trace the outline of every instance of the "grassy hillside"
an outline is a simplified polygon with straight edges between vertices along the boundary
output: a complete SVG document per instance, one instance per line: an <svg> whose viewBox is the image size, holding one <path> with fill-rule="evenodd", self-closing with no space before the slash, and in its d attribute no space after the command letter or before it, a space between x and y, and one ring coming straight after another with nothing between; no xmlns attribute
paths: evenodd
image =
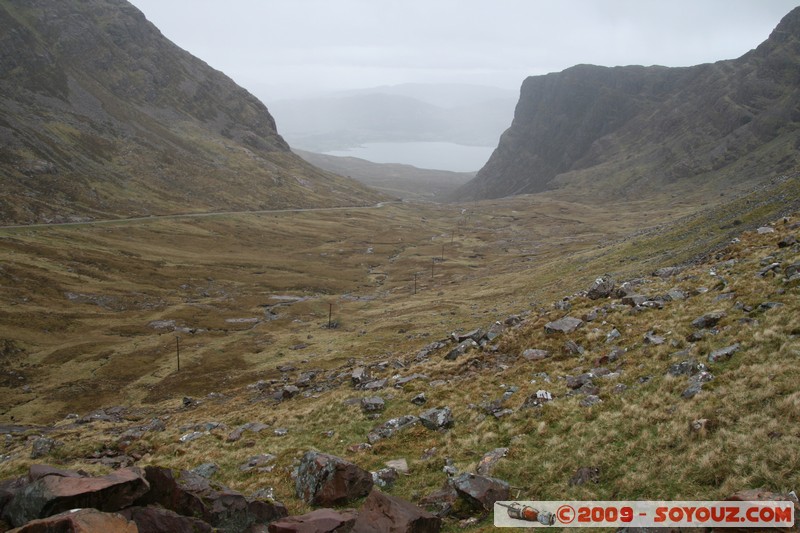
<svg viewBox="0 0 800 533"><path fill-rule="evenodd" d="M413 502L441 487L447 477L441 470L448 459L460 472L474 469L482 454L500 446L510 449L492 474L512 484L515 497L534 499L712 499L751 486L786 491L798 486L794 420L797 408L797 284L784 282L786 267L800 261L798 245L778 246L780 240L798 235L797 217L776 218L800 209L797 174L699 211L690 204L630 203L598 207L533 196L466 206L389 205L383 208L179 218L60 227L2 230L3 335L2 420L5 424L47 424L12 431L0 465L0 479L23 472L30 463L44 461L100 473L97 457L125 455L140 465L163 464L187 469L212 460L221 467L214 478L246 493L270 486L295 514L308 510L294 495L290 474L300 454L311 448L339 455L375 471L389 459L406 458L412 470L389 491ZM370 430L389 418L448 405L456 418L453 429L437 433L417 426L357 452ZM443 358L455 344L420 351L431 343L506 319L518 315L491 344L450 361ZM589 300L582 292L600 275L635 281L634 291L662 304L635 308L618 299ZM714 375L691 400L681 396L691 383L689 376L668 374L672 365L695 359ZM546 334L543 325L563 316L597 315L568 336ZM385 389L354 390L349 374L360 365L375 379L387 378ZM62 443L44 458L31 459L29 436L43 433ZM256 453L276 454L275 468L256 474L238 468ZM358 399L376 395L385 398L387 408L375 418L361 413ZM130 440L120 436L128 429L146 424L157 416L167 427ZM269 429L229 442L228 434L246 422L265 422ZM600 469L596 482L575 486L568 481L580 466ZM718 323L698 333L691 321L714 310L725 313ZM592 371L594 385L574 393L567 381ZM739 343L731 359L708 363L709 352ZM522 407L541 388L555 397L543 407ZM683 263L686 267L670 278L651 276L654 269ZM528 348L549 350L550 358L532 361L521 355ZM272 394L291 384L299 388L278 404ZM112 405L121 405L77 423L68 413L83 416ZM771 219L775 233L758 234L753 229ZM409 402L421 391L428 397L423 408ZM589 407L581 404L591 392L603 401ZM200 439L181 443L180 437L199 429ZM177 370L175 336L180 336L181 368ZM699 419L709 420L700 432L689 429ZM659 298L677 288L687 297ZM401 387L398 378L422 374ZM448 521L447 530L458 530L458 518ZM489 529L488 517L471 529ZM337 327L327 328L329 311Z"/></svg>

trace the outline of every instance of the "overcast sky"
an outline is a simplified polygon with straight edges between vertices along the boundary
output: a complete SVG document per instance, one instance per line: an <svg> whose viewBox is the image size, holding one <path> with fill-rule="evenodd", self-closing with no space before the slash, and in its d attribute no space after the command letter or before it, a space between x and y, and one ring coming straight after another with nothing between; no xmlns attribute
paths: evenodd
<svg viewBox="0 0 800 533"><path fill-rule="evenodd" d="M412 82L431 83L471 83L517 89L526 76L559 71L581 62L610 66L630 64L684 66L738 57L765 40L781 18L800 2L794 0L222 0L131 0L170 40L219 69L265 101L332 90L372 87Z"/></svg>

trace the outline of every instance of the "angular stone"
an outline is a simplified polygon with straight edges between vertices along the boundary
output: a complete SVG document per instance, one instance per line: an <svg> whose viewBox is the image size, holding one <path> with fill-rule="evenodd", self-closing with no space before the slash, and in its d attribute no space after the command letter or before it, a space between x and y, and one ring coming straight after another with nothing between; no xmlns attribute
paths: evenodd
<svg viewBox="0 0 800 533"><path fill-rule="evenodd" d="M583 485L589 482L597 484L599 483L600 469L597 467L581 467L576 472L569 480L568 484L572 486L578 486Z"/></svg>
<svg viewBox="0 0 800 533"><path fill-rule="evenodd" d="M256 469L260 472L271 471L274 466L267 466L278 458L272 454L260 454L248 458L247 462L239 466L240 471L244 472L248 472Z"/></svg>
<svg viewBox="0 0 800 533"><path fill-rule="evenodd" d="M688 298L688 294L682 290L677 288L673 288L667 292L667 296L673 301L684 300Z"/></svg>
<svg viewBox="0 0 800 533"><path fill-rule="evenodd" d="M579 405L583 407L590 407L599 403L602 403L602 399L598 396L593 394L588 395L579 402Z"/></svg>
<svg viewBox="0 0 800 533"><path fill-rule="evenodd" d="M422 413L419 418L422 424L427 428L433 430L445 429L453 426L453 422L452 413L449 407L444 407L440 408L432 408Z"/></svg>
<svg viewBox="0 0 800 533"><path fill-rule="evenodd" d="M502 501L510 499L510 487L508 483L499 479L474 474L464 473L453 479L453 486L460 497L468 502L471 506L479 508L485 511L492 511L495 501Z"/></svg>
<svg viewBox="0 0 800 533"><path fill-rule="evenodd" d="M72 509L90 507L106 512L114 512L133 504L135 500L147 492L149 487L139 468L125 468L101 477L75 477L52 474L42 476L28 484L11 499L3 513L3 518L13 526L20 526L32 520L54 515Z"/></svg>
<svg viewBox="0 0 800 533"><path fill-rule="evenodd" d="M587 292L587 297L593 300L609 297L613 292L615 287L615 281L609 277L598 277L593 283Z"/></svg>
<svg viewBox="0 0 800 533"><path fill-rule="evenodd" d="M374 380L364 384L361 388L364 390L378 390L386 387L388 381L386 378Z"/></svg>
<svg viewBox="0 0 800 533"><path fill-rule="evenodd" d="M201 476L205 478L209 479L219 470L219 466L215 463L204 463L192 469L192 472Z"/></svg>
<svg viewBox="0 0 800 533"><path fill-rule="evenodd" d="M739 342L734 344L717 350L712 351L708 356L708 361L712 363L724 360L729 360L735 352L736 353L740 348Z"/></svg>
<svg viewBox="0 0 800 533"><path fill-rule="evenodd" d="M459 357L465 354L471 350L478 347L478 345L473 339L468 339L458 344L455 348L454 348L445 356L445 360L455 360Z"/></svg>
<svg viewBox="0 0 800 533"><path fill-rule="evenodd" d="M647 344L657 346L665 343L667 341L664 337L657 335L652 331L650 331L644 335L644 343Z"/></svg>
<svg viewBox="0 0 800 533"><path fill-rule="evenodd" d="M373 488L360 510L352 531L354 533L383 533L387 532L408 533L438 533L441 528L441 519L426 511L402 499L383 493L377 489Z"/></svg>
<svg viewBox="0 0 800 533"><path fill-rule="evenodd" d="M788 279L800 273L800 262L796 262L784 268L784 274Z"/></svg>
<svg viewBox="0 0 800 533"><path fill-rule="evenodd" d="M423 374L415 373L408 376L402 377L396 380L394 386L397 388L401 388L405 385L413 381L418 380L430 380L429 376Z"/></svg>
<svg viewBox="0 0 800 533"><path fill-rule="evenodd" d="M582 387L587 383L590 383L592 378L595 377L590 373L585 373L575 377L571 376L566 376L566 386L571 389L574 390L578 389Z"/></svg>
<svg viewBox="0 0 800 533"><path fill-rule="evenodd" d="M365 413L374 413L383 411L385 407L385 403L382 397L366 397L362 398L360 403L362 411Z"/></svg>
<svg viewBox="0 0 800 533"><path fill-rule="evenodd" d="M409 401L414 404L417 405L423 405L426 403L427 399L425 393L419 393Z"/></svg>
<svg viewBox="0 0 800 533"><path fill-rule="evenodd" d="M299 466L295 486L297 496L307 503L318 506L335 505L342 505L354 499L367 495L373 487L372 475L354 464L338 457L309 450L303 457Z"/></svg>
<svg viewBox="0 0 800 533"><path fill-rule="evenodd" d="M122 510L119 514L136 524L139 533L211 533L215 529L210 525L197 518L182 516L170 510L159 507L130 507Z"/></svg>
<svg viewBox="0 0 800 533"><path fill-rule="evenodd" d="M672 277L680 273L684 269L681 267L662 267L653 272L653 276L664 278Z"/></svg>
<svg viewBox="0 0 800 533"><path fill-rule="evenodd" d="M230 531L244 531L254 524L268 522L288 515L286 508L281 504L249 499L221 484L214 482L188 471L181 471L177 478L171 469L155 466L147 466L144 473L150 485L150 491L134 503L138 506L148 506L155 504L183 516L198 518L221 530Z"/></svg>
<svg viewBox="0 0 800 533"><path fill-rule="evenodd" d="M692 383L687 389L686 388L680 396L685 399L690 399L697 395L698 393L702 391L703 383Z"/></svg>
<svg viewBox="0 0 800 533"><path fill-rule="evenodd" d="M491 475L492 471L499 461L506 456L509 448L501 447L488 452L483 455L476 468L476 473L480 475L487 476Z"/></svg>
<svg viewBox="0 0 800 533"><path fill-rule="evenodd" d="M375 428L368 434L367 438L370 444L374 444L380 440L385 438L389 438L399 431L411 427L419 422L419 418L413 415L406 415L391 419L379 426Z"/></svg>
<svg viewBox="0 0 800 533"><path fill-rule="evenodd" d="M409 471L409 467L406 458L402 458L400 459L390 460L385 463L388 468L394 469L398 472L406 475Z"/></svg>
<svg viewBox="0 0 800 533"><path fill-rule="evenodd" d="M551 356L551 354L549 351L540 349L527 349L522 353L522 357L529 361L535 361L542 360Z"/></svg>
<svg viewBox="0 0 800 533"><path fill-rule="evenodd" d="M141 531L135 523L118 514L107 513L91 508L75 509L41 519L30 521L18 529L14 529L11 533L93 533L97 532L108 533L140 533Z"/></svg>
<svg viewBox="0 0 800 533"><path fill-rule="evenodd" d="M363 383L369 379L366 369L362 367L357 367L352 371L351 376L351 380L354 385L359 385Z"/></svg>
<svg viewBox="0 0 800 533"><path fill-rule="evenodd" d="M689 376L697 373L705 369L705 365L697 363L693 358L670 366L667 372L669 375L676 376L684 375Z"/></svg>
<svg viewBox="0 0 800 533"><path fill-rule="evenodd" d="M240 426L228 435L227 440L229 442L235 442L241 439L244 432L249 431L254 433L258 433L268 428L269 426L265 424L256 422L251 422Z"/></svg>
<svg viewBox="0 0 800 533"><path fill-rule="evenodd" d="M633 307L640 306L649 300L647 296L639 294L629 294L624 296L621 300L623 304L628 305Z"/></svg>
<svg viewBox="0 0 800 533"><path fill-rule="evenodd" d="M757 228L756 232L760 235L766 234L770 234L775 232L775 229L771 227L767 226L764 226Z"/></svg>
<svg viewBox="0 0 800 533"><path fill-rule="evenodd" d="M354 511L348 510L339 512L332 509L318 509L303 515L291 516L280 519L269 524L268 529L268 533L326 533L330 532L343 533L351 532L356 520L357 515Z"/></svg>
<svg viewBox="0 0 800 533"><path fill-rule="evenodd" d="M692 326L697 329L706 329L711 328L718 324L720 320L727 315L723 312L712 312L703 315L699 317L692 321Z"/></svg>
<svg viewBox="0 0 800 533"><path fill-rule="evenodd" d="M557 333L568 334L573 332L584 324L582 320L573 317L567 316L552 322L547 323L545 326L545 332L548 334L553 334Z"/></svg>
<svg viewBox="0 0 800 533"><path fill-rule="evenodd" d="M796 237L793 235L787 235L778 242L778 247L780 248L784 248L792 246L798 242Z"/></svg>

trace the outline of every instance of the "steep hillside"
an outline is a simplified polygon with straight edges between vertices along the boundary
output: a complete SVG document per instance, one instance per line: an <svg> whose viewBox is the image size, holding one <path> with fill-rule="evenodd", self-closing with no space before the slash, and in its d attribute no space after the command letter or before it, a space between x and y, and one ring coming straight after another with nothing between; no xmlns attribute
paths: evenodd
<svg viewBox="0 0 800 533"><path fill-rule="evenodd" d="M738 59L683 68L629 66L610 68L579 64L562 72L528 78L524 81L512 126L504 133L494 154L473 181L461 188L455 195L458 199L494 198L561 188L579 195L636 197L662 190L685 192L686 187L705 186L720 191L733 184L783 172L797 167L800 142L800 7L788 14L762 45Z"/></svg>
<svg viewBox="0 0 800 533"><path fill-rule="evenodd" d="M0 1L0 184L0 223L20 223L175 212L372 203L377 197L357 184L316 169L291 153L264 104L222 74L171 43L135 8L123 0Z"/></svg>

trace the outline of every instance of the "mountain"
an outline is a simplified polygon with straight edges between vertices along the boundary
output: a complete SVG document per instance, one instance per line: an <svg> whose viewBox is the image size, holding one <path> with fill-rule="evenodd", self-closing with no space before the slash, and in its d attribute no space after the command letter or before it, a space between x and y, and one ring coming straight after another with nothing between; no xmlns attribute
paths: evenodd
<svg viewBox="0 0 800 533"><path fill-rule="evenodd" d="M440 85L407 84L335 93L314 98L279 100L272 103L271 109L281 125L283 133L293 146L307 150L320 152L348 148L369 142L441 141L480 146L494 146L512 116L515 97L510 91L488 87L451 84Z"/></svg>
<svg viewBox="0 0 800 533"><path fill-rule="evenodd" d="M800 7L787 14L765 42L738 59L684 68L630 66L609 68L582 64L563 71L525 79L511 127L503 135L491 158L474 179L456 192L455 199L493 198L558 189L596 196L624 195L631 198L658 189L682 190L688 185L701 185L722 190L733 184L797 168L800 139Z"/></svg>
<svg viewBox="0 0 800 533"><path fill-rule="evenodd" d="M0 0L0 124L0 222L21 223L195 211L267 209L275 207L365 204L374 202L378 196L358 184L312 167L290 151L265 105L230 79L167 40L136 8L123 0Z"/></svg>

